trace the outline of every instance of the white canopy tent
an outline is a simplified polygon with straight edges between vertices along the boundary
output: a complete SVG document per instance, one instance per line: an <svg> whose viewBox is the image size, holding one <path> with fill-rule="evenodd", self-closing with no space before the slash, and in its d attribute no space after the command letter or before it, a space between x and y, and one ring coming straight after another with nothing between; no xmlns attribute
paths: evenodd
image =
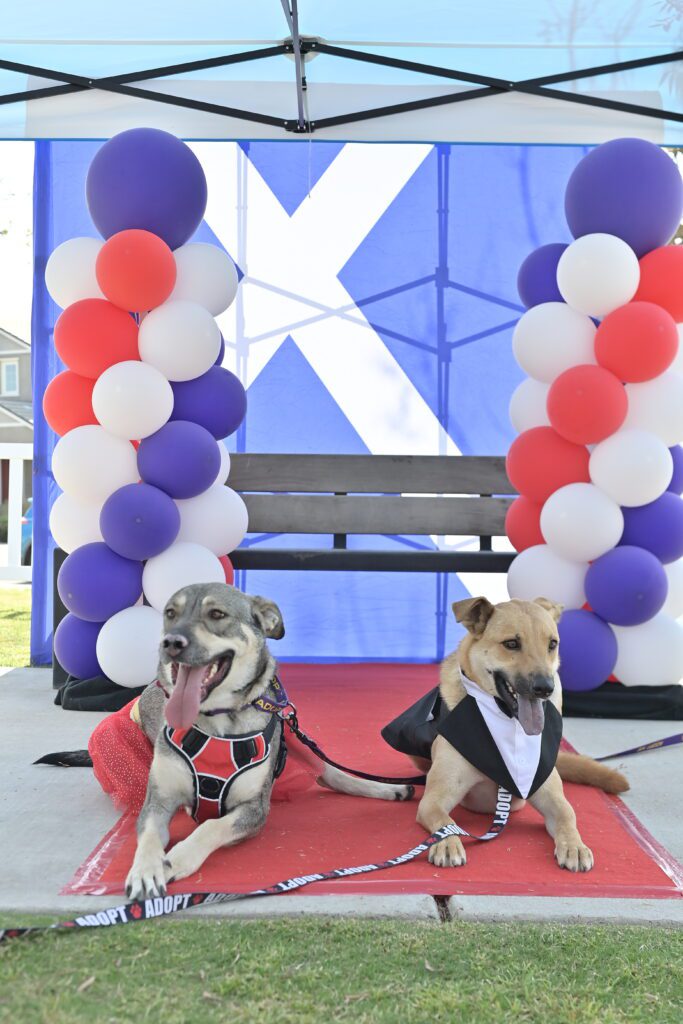
<svg viewBox="0 0 683 1024"><path fill-rule="evenodd" d="M683 3L679 0L506 0L485 4L432 0L327 0L195 0L190 4L126 0L107 6L87 0L62 0L57 4L31 0L4 11L0 38L0 138L106 138L126 128L143 125L161 127L187 139L316 139L342 141L412 141L595 144L617 136L636 135L667 146L683 143Z"/></svg>

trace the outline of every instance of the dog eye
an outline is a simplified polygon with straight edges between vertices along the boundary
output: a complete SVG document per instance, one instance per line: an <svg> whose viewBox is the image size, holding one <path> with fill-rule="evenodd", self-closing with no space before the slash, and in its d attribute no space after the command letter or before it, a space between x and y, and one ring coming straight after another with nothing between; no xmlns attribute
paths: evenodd
<svg viewBox="0 0 683 1024"><path fill-rule="evenodd" d="M165 615L168 620L172 620L176 618L176 614L175 610L171 608L166 610Z"/></svg>
<svg viewBox="0 0 683 1024"><path fill-rule="evenodd" d="M506 649L511 650L521 650L521 642L517 639L510 639L502 642L502 644Z"/></svg>
<svg viewBox="0 0 683 1024"><path fill-rule="evenodd" d="M226 617L225 613L219 609L211 609L209 613L209 617L214 620L218 620L222 619Z"/></svg>
<svg viewBox="0 0 683 1024"><path fill-rule="evenodd" d="M553 651L554 650L558 647L558 640L554 638L552 638L549 642L549 650Z"/></svg>

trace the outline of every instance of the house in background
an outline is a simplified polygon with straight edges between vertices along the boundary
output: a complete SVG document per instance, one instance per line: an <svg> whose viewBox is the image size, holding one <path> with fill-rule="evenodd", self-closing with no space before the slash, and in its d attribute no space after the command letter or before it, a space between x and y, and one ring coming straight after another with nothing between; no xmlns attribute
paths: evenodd
<svg viewBox="0 0 683 1024"><path fill-rule="evenodd" d="M0 326L0 444L22 442L33 443L33 414L30 358L31 354L30 345ZM0 503L7 501L9 473L9 460L0 460ZM26 499L32 495L31 463L25 462L24 495Z"/></svg>

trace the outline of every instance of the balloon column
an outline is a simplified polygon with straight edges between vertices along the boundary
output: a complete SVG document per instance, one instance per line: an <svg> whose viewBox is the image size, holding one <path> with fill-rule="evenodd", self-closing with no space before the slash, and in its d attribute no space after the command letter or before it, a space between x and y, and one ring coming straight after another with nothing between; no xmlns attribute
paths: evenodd
<svg viewBox="0 0 683 1024"><path fill-rule="evenodd" d="M683 214L683 184L676 164L654 144L636 139L619 139L594 148L573 170L565 194L565 211L574 242L542 246L525 259L518 276L519 293L527 307L512 338L515 357L528 376L512 396L509 415L518 434L506 459L510 479L520 494L507 516L507 533L518 554L508 574L509 596L529 599L542 595L562 603L566 609L560 621L562 682L568 689L591 690L613 675L625 685L678 683L683 675L683 629L675 619L683 613L683 448L683 349L678 348L683 329L683 248L670 244Z"/></svg>
<svg viewBox="0 0 683 1024"><path fill-rule="evenodd" d="M55 349L67 368L52 380L43 397L46 420L59 437L51 469L62 494L56 499L49 522L55 540L68 554L58 576L58 593L69 612L55 633L55 652L65 670L81 679L102 672L119 685L135 687L155 678L162 608L178 588L196 582L232 582L233 572L227 554L239 545L247 530L247 509L239 495L226 486L231 461L223 440L237 429L246 413L246 394L238 378L220 365L225 347L215 317L227 309L237 293L238 277L233 261L217 246L189 241L202 220L207 200L206 180L200 164L187 145L162 130L134 129L114 137L99 149L88 171L86 193L90 215L103 238L72 238L56 248L47 262L46 283L53 300L63 308L54 330Z"/></svg>

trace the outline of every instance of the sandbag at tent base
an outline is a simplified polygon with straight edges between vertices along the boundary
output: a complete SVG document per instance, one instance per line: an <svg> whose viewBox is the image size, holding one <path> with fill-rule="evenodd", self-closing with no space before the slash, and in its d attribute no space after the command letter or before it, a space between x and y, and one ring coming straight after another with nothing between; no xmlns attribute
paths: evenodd
<svg viewBox="0 0 683 1024"><path fill-rule="evenodd" d="M679 685L646 686L627 686L615 682L607 682L590 691L571 691L563 690L563 717L659 720L679 721L683 720L683 686Z"/></svg>

